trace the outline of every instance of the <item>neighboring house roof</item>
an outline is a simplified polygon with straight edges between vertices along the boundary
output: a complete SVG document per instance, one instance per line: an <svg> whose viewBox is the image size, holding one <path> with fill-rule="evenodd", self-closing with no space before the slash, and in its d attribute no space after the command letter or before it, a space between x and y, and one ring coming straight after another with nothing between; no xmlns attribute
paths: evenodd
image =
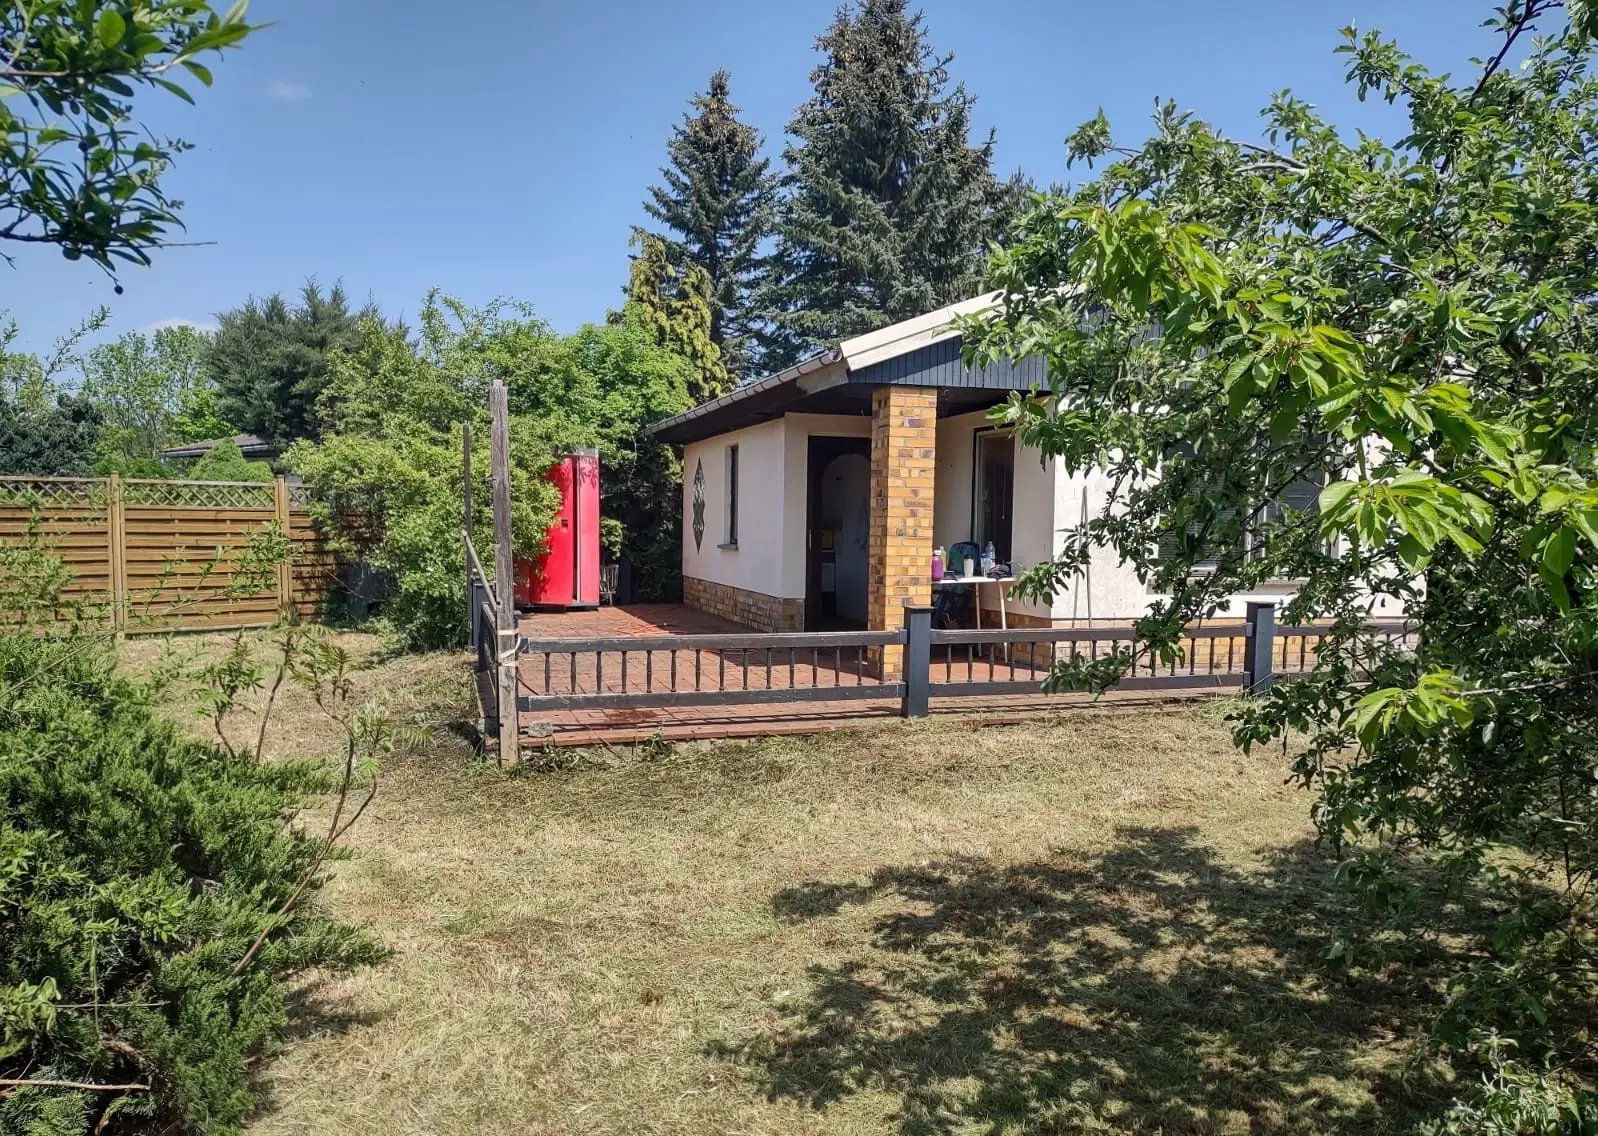
<svg viewBox="0 0 1598 1136"><path fill-rule="evenodd" d="M997 303L999 293L987 293L850 339L778 373L747 384L648 428L646 432L665 441L684 443L751 426L789 413L870 414L872 388L885 385L939 387L942 410L976 409L995 402L995 392L1028 389L1047 380L1041 359L981 368L967 367L962 357L962 342L951 322L958 316L986 311Z"/></svg>
<svg viewBox="0 0 1598 1136"><path fill-rule="evenodd" d="M271 459L280 455L280 447L253 434L237 434L232 439L246 459ZM161 451L159 456L166 459L182 459L202 457L225 439L211 439L168 448Z"/></svg>

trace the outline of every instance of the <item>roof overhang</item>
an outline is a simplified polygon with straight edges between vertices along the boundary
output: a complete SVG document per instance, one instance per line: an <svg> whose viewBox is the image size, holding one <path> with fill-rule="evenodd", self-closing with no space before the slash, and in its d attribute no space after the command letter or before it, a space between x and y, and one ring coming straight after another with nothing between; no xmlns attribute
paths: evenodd
<svg viewBox="0 0 1598 1136"><path fill-rule="evenodd" d="M683 444L746 428L793 413L870 415L872 389L879 386L901 385L939 388L951 409L990 405L1012 390L1029 388L1043 376L1040 360L1024 360L1017 364L974 368L966 366L961 355L960 334L954 323L957 317L981 313L996 306L1000 294L993 292L849 339L786 370L754 382L646 428L645 434L667 442Z"/></svg>

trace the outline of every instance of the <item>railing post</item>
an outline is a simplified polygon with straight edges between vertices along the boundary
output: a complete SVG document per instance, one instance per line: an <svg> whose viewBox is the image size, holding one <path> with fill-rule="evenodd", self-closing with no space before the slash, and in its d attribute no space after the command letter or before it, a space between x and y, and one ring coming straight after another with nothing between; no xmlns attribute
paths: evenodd
<svg viewBox="0 0 1598 1136"><path fill-rule="evenodd" d="M494 380L490 387L492 492L495 557L496 662L498 691L500 762L519 762L518 664L511 521L511 480L508 417L508 393L504 380Z"/></svg>
<svg viewBox="0 0 1598 1136"><path fill-rule="evenodd" d="M123 495L120 474L112 471L108 480L107 523L108 571L110 587L111 615L115 638L124 638L127 621L126 572L126 536Z"/></svg>
<svg viewBox="0 0 1598 1136"><path fill-rule="evenodd" d="M933 610L931 606L906 604L904 610L904 628L905 644L902 674L903 687L902 716L908 718L926 717L929 712L930 655Z"/></svg>
<svg viewBox="0 0 1598 1136"><path fill-rule="evenodd" d="M473 496L471 465L471 430L469 421L462 421L463 480L463 556L467 578L467 615L469 642L474 651L477 645L478 599L473 581L473 572L471 564Z"/></svg>
<svg viewBox="0 0 1598 1136"><path fill-rule="evenodd" d="M1262 692L1272 686L1275 627L1275 604L1270 602L1251 602L1246 604L1246 641L1244 687L1247 692Z"/></svg>

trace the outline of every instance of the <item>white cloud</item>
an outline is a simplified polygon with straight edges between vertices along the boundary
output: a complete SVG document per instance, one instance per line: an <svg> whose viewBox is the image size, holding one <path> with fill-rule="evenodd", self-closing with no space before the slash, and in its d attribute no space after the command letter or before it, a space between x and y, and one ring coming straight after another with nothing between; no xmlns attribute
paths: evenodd
<svg viewBox="0 0 1598 1136"><path fill-rule="evenodd" d="M219 326L214 322L199 320L194 320L184 317L168 317L143 326L138 330L144 334L150 334L161 329L177 327L190 327L203 332L215 332Z"/></svg>
<svg viewBox="0 0 1598 1136"><path fill-rule="evenodd" d="M307 101L313 96L309 86L280 79L274 79L268 84L265 92L268 99L276 102L291 103Z"/></svg>

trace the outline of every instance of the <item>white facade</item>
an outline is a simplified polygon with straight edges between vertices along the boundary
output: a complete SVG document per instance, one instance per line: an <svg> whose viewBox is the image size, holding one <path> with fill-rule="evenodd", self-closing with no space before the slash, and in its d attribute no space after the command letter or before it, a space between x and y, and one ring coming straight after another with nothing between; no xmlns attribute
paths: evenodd
<svg viewBox="0 0 1598 1136"><path fill-rule="evenodd" d="M683 575L777 598L804 601L808 591L809 445L811 437L870 439L871 421L865 416L790 414L766 423L687 444L684 449L684 514ZM1012 564L1018 572L1058 555L1066 532L1099 514L1109 502L1110 477L1101 470L1071 475L1032 448L1018 447L1013 462ZM1094 549L1090 565L1047 603L1011 598L1008 611L1065 625L1122 623L1145 614L1156 598L1111 548ZM984 411L937 420L934 544L946 549L957 542L974 539L973 468L978 432L991 429ZM850 594L856 573L864 571L862 519L869 515L869 482L859 461L838 462L839 482L864 498L858 508L840 507L842 534L836 568L839 594ZM1232 597L1217 617L1241 619L1250 600L1285 601L1295 589L1291 581ZM728 449L738 447L738 529L736 547L728 541ZM696 541L693 530L695 481L702 470L705 507L703 536ZM983 588L984 612L996 606L992 588ZM1383 608L1372 613L1379 618L1394 618L1402 612ZM848 619L860 615L845 603L837 614Z"/></svg>

